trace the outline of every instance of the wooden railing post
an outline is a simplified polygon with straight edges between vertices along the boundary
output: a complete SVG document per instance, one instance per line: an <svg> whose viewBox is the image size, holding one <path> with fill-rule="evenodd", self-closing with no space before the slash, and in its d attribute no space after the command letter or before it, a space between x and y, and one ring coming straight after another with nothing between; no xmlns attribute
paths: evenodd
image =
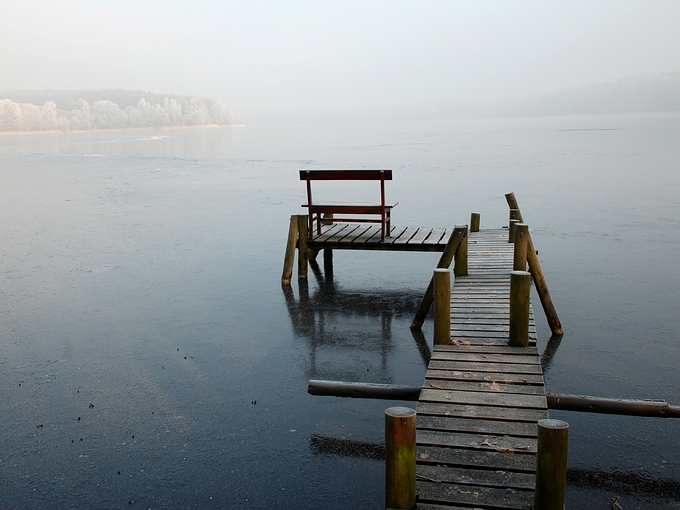
<svg viewBox="0 0 680 510"><path fill-rule="evenodd" d="M534 510L563 510L566 488L566 480L568 449L568 425L565 421L550 419L542 419L538 423L537 466L534 505Z"/></svg>
<svg viewBox="0 0 680 510"><path fill-rule="evenodd" d="M508 231L508 243L515 243L516 225L519 221L515 219L511 219L509 220Z"/></svg>
<svg viewBox="0 0 680 510"><path fill-rule="evenodd" d="M298 215L292 215L290 219L289 231L284 259L284 263L281 281L282 285L290 285L292 277L295 254L299 229L298 228Z"/></svg>
<svg viewBox="0 0 680 510"><path fill-rule="evenodd" d="M514 255L513 260L513 270L520 271L526 271L527 267L528 232L528 225L523 223L516 223L515 228Z"/></svg>
<svg viewBox="0 0 680 510"><path fill-rule="evenodd" d="M433 290L434 294L434 345L449 345L451 342L451 315L450 310L451 288L450 270L438 268L434 270L433 278L434 286Z"/></svg>
<svg viewBox="0 0 680 510"><path fill-rule="evenodd" d="M470 226L470 232L479 232L480 224L480 213L474 212L471 213Z"/></svg>
<svg viewBox="0 0 680 510"><path fill-rule="evenodd" d="M298 229L299 233L298 238L298 278L307 278L308 271L307 252L308 227L308 215L298 215Z"/></svg>
<svg viewBox="0 0 680 510"><path fill-rule="evenodd" d="M540 300L550 328L553 335L562 336L563 332L562 326L553 304L543 272L530 234L528 235L527 258L530 272L532 276L538 296ZM505 195L509 208L519 210L519 208L514 193L509 193ZM523 222L521 212L518 213L520 222Z"/></svg>
<svg viewBox="0 0 680 510"><path fill-rule="evenodd" d="M460 243L463 238L467 236L467 226L455 226L437 265L437 268L449 268ZM412 329L420 329L426 317L433 300L433 280L431 279L410 327Z"/></svg>
<svg viewBox="0 0 680 510"><path fill-rule="evenodd" d="M509 330L509 339L508 343L510 346L527 347L529 342L529 310L530 296L531 276L529 272L523 271L512 271L510 283L510 307Z"/></svg>
<svg viewBox="0 0 680 510"><path fill-rule="evenodd" d="M454 276L458 277L461 276L468 276L468 234L467 227L464 227L465 229L463 236L455 252L454 261Z"/></svg>
<svg viewBox="0 0 680 510"><path fill-rule="evenodd" d="M392 407L385 410L385 506L389 509L406 509L410 510L416 508L416 474L415 470L416 462L416 410L404 407Z"/></svg>

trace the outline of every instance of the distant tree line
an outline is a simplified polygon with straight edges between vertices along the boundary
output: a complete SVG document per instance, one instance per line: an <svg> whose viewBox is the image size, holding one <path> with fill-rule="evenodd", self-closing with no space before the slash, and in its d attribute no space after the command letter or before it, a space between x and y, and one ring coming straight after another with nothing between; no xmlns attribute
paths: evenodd
<svg viewBox="0 0 680 510"><path fill-rule="evenodd" d="M233 124L232 114L224 104L213 99L189 96L163 95L140 91L115 90L96 91L17 91L0 93L0 131L28 131L109 129L182 126L213 124L224 125Z"/></svg>

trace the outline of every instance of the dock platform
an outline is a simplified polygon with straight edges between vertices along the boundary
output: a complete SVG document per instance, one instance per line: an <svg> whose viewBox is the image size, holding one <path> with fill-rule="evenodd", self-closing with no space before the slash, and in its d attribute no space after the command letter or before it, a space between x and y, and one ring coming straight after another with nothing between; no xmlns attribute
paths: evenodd
<svg viewBox="0 0 680 510"><path fill-rule="evenodd" d="M537 349L533 312L530 313L530 347L508 347L510 273L513 261L513 244L509 243L507 228L469 233L468 242L468 276L456 276L451 295L451 344L434 347L417 407L417 444L416 467L418 508L427 510L461 508L496 509L532 509L534 501L538 420L549 418L542 371Z"/></svg>
<svg viewBox="0 0 680 510"><path fill-rule="evenodd" d="M315 233L313 237L307 241L307 247L314 250L329 249L371 250L408 251L435 252L443 252L454 228L408 227L392 227L388 236L381 240L381 225L367 224L335 223L324 227L319 235Z"/></svg>

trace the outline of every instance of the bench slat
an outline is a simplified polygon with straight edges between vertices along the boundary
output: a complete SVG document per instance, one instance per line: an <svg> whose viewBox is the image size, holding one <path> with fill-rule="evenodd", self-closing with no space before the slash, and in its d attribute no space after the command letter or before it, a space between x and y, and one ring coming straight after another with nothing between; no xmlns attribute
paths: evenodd
<svg viewBox="0 0 680 510"><path fill-rule="evenodd" d="M300 170L300 180L392 180L392 170Z"/></svg>

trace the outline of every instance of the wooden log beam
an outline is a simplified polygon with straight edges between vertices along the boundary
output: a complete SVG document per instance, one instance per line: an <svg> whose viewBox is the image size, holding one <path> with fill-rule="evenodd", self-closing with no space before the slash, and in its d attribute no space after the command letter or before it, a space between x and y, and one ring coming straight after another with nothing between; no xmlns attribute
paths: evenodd
<svg viewBox="0 0 680 510"><path fill-rule="evenodd" d="M437 265L437 268L445 269L449 268L454 257L462 240L467 237L468 226L464 225L462 226L455 226L453 231L450 237ZM431 279L418 309L411 324L411 329L420 329L427 315L433 300L433 280Z"/></svg>
<svg viewBox="0 0 680 510"><path fill-rule="evenodd" d="M529 270L531 274L540 300L550 328L553 335L562 336L563 332L562 326L551 299L544 273L542 269L532 240L529 233L527 244L527 255ZM517 201L513 193L509 193L505 195L509 207L518 211L517 215L520 222L524 223Z"/></svg>
<svg viewBox="0 0 680 510"><path fill-rule="evenodd" d="M680 418L680 406L674 406L662 400L615 399L598 397L548 393L546 396L548 409L605 414L669 418ZM389 400L418 401L421 391L420 387L398 385L317 380L309 380L308 391L311 395L359 398L368 398Z"/></svg>
<svg viewBox="0 0 680 510"><path fill-rule="evenodd" d="M417 401L420 395L421 388L408 386L385 384L348 382L319 380L310 380L308 384L308 393L318 396L329 396L359 398L366 398L390 400Z"/></svg>
<svg viewBox="0 0 680 510"><path fill-rule="evenodd" d="M570 411L637 416L672 418L680 418L680 406L673 406L664 401L650 400L614 399L597 397L559 394L546 394L548 409L557 409Z"/></svg>

